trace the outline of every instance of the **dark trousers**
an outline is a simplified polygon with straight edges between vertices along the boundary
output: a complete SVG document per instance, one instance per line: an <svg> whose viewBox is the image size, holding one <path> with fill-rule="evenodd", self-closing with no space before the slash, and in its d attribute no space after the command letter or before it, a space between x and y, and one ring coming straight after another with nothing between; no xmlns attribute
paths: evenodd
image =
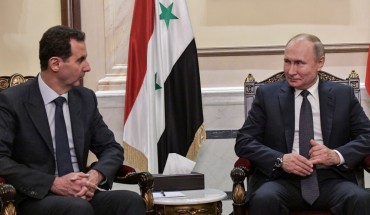
<svg viewBox="0 0 370 215"><path fill-rule="evenodd" d="M319 198L315 201L313 205L310 205L303 200L301 196L300 185L300 181L296 179L291 179L291 180L284 178L271 181L269 181L260 186L255 192L251 194L249 201L249 215L288 215L290 211L299 210L329 210L336 215L370 215L370 192L360 187L356 184L347 180L338 178L321 181L319 182L320 194Z"/></svg>
<svg viewBox="0 0 370 215"><path fill-rule="evenodd" d="M141 196L134 192L123 190L116 190L114 191L97 191L91 201L89 201L76 197L66 197L50 194L41 200L28 198L18 206L18 209L22 215L76 215L76 214L81 215L145 215L145 203Z"/></svg>

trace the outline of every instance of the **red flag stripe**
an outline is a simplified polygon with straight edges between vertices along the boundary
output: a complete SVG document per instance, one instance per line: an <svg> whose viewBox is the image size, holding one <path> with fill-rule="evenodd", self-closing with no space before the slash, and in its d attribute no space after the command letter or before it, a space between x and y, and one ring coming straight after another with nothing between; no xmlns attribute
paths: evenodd
<svg viewBox="0 0 370 215"><path fill-rule="evenodd" d="M370 46L369 44L368 55L367 64L366 71L365 86L366 89L369 96L370 96Z"/></svg>
<svg viewBox="0 0 370 215"><path fill-rule="evenodd" d="M125 107L124 118L125 123L131 111L140 90L146 73L147 67L147 54L148 44L151 37L153 33L154 25L154 17L155 11L154 0L147 1L142 0L138 1L135 1L135 5L131 29L130 36L127 77L126 86Z"/></svg>

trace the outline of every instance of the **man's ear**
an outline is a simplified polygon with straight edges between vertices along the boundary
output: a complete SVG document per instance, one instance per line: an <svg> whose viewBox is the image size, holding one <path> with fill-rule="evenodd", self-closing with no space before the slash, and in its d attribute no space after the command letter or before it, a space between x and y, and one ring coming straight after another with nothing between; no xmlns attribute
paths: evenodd
<svg viewBox="0 0 370 215"><path fill-rule="evenodd" d="M61 59L57 57L51 57L48 62L49 64L49 66L53 72L58 72L60 67L60 61Z"/></svg>
<svg viewBox="0 0 370 215"><path fill-rule="evenodd" d="M323 56L319 59L318 64L318 71L320 71L324 65L325 61L325 56Z"/></svg>

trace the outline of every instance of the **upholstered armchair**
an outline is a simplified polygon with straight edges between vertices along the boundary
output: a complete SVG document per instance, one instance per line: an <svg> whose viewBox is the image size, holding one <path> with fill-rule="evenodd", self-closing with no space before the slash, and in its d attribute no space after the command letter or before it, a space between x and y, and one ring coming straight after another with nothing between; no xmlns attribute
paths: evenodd
<svg viewBox="0 0 370 215"><path fill-rule="evenodd" d="M248 179L249 175L253 172L254 167L252 162L245 158L239 158L235 163L232 171L231 172L231 176L233 183L232 195L233 205L233 215L244 215L248 214L248 209L246 205L246 186L248 189ZM267 84L272 83L276 81L285 79L284 72L280 72L261 82L256 82L253 76L249 74L245 81L244 86L244 98L245 118L247 118L247 115L252 105L253 100L258 87ZM355 94L361 103L360 86L360 82L358 74L354 71L352 71L347 79L342 79L325 72L321 71L319 74L319 78L322 80L328 80L333 81L344 84L350 85L354 88ZM364 187L364 170L370 173L370 155L368 155L363 161L362 165L358 169L356 172L357 180L359 185ZM295 211L290 213L293 215L331 215L330 211ZM245 187L244 181L246 181L246 185Z"/></svg>
<svg viewBox="0 0 370 215"><path fill-rule="evenodd" d="M139 185L141 197L144 199L146 206L146 214L149 215L154 215L154 202L153 195L152 191L153 191L154 178L151 173L147 172L136 172L135 169L127 165L122 165L118 171L117 172L114 182L124 184L137 184Z"/></svg>
<svg viewBox="0 0 370 215"><path fill-rule="evenodd" d="M137 172L131 167L126 165L122 165L118 171L114 180L116 183L129 184L138 184L140 188L140 193L145 202L146 206L146 211L148 215L155 214L153 209L154 205L154 201L152 192L154 179L152 175L148 172ZM15 207L13 205L16 193L15 189L10 182L5 183L4 178L0 177L0 215L16 215Z"/></svg>
<svg viewBox="0 0 370 215"><path fill-rule="evenodd" d="M136 172L134 168L126 165L122 165L117 172L114 182L118 183L127 184L138 184L140 189L140 193L145 202L146 206L146 211L148 215L154 214L154 201L152 192L154 179L151 173L147 172ZM1 172L0 174L0 215L16 215L15 208L13 204L15 199L16 192L15 188L11 185L11 181L5 181L5 179L1 177ZM24 76L20 74L14 74L11 76L0 76L0 91L16 85L24 83L35 78L34 76Z"/></svg>

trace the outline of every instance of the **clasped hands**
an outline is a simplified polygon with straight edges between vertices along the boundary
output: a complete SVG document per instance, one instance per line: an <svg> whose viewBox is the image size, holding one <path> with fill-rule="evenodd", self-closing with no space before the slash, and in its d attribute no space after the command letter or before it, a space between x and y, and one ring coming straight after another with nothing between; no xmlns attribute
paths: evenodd
<svg viewBox="0 0 370 215"><path fill-rule="evenodd" d="M79 197L85 199L89 201L93 198L95 192L98 187L97 185L104 179L101 173L95 170L91 170L87 173L79 172L67 174L61 177L56 177L51 188L51 191L56 194L64 196L68 196Z"/></svg>
<svg viewBox="0 0 370 215"><path fill-rule="evenodd" d="M322 165L326 166L339 165L340 161L339 155L335 151L328 148L325 145L317 143L314 139L310 140L311 148L309 151L309 159L301 155L294 153L285 154L283 157L283 161L282 168L285 172L301 176L306 176L310 175L313 171L314 165Z"/></svg>

